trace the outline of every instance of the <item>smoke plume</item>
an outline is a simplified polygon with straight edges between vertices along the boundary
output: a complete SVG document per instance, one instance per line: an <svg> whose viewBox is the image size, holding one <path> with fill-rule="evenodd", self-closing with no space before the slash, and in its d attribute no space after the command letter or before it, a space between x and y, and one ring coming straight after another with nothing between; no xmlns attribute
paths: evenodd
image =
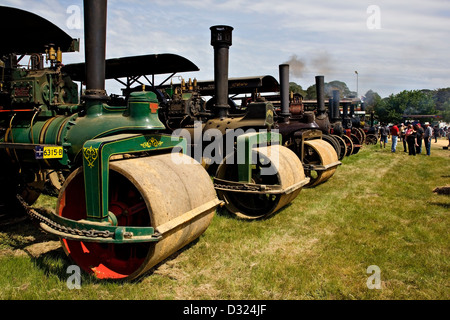
<svg viewBox="0 0 450 320"><path fill-rule="evenodd" d="M289 68L290 72L293 76L301 78L305 69L305 62L298 58L298 56L294 54L290 58L285 64L289 64Z"/></svg>

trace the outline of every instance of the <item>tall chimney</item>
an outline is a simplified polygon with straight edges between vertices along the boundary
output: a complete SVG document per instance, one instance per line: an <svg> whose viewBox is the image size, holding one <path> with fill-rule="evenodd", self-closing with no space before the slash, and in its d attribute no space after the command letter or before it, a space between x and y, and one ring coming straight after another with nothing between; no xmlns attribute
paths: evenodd
<svg viewBox="0 0 450 320"><path fill-rule="evenodd" d="M289 111L289 66L290 65L286 64L279 65L280 88L281 115L283 118L285 123L289 122L289 119L291 115Z"/></svg>
<svg viewBox="0 0 450 320"><path fill-rule="evenodd" d="M341 116L340 115L339 105L340 101L340 94L339 90L334 90L332 91L333 101L333 120L336 121L340 120Z"/></svg>
<svg viewBox="0 0 450 320"><path fill-rule="evenodd" d="M326 112L324 98L324 76L323 76L320 75L315 77L316 83L316 89L317 103L317 107L318 115L323 114Z"/></svg>
<svg viewBox="0 0 450 320"><path fill-rule="evenodd" d="M343 102L343 111L342 118L344 119L348 118L348 111L350 103L348 102Z"/></svg>
<svg viewBox="0 0 450 320"><path fill-rule="evenodd" d="M210 27L211 33L211 44L214 48L214 73L215 91L216 105L215 105L219 118L223 119L223 118L227 117L229 108L228 101L228 72L229 52L229 48L232 44L232 33L233 27L220 25Z"/></svg>
<svg viewBox="0 0 450 320"><path fill-rule="evenodd" d="M332 97L330 97L328 101L329 102L328 105L328 114L329 112L328 116L330 120L330 122L331 120L332 122L335 117L334 116L334 104L333 100L334 101Z"/></svg>
<svg viewBox="0 0 450 320"><path fill-rule="evenodd" d="M108 98L105 89L105 63L106 39L107 0L84 0L85 55L86 79L86 85L85 98L91 100L104 100Z"/></svg>

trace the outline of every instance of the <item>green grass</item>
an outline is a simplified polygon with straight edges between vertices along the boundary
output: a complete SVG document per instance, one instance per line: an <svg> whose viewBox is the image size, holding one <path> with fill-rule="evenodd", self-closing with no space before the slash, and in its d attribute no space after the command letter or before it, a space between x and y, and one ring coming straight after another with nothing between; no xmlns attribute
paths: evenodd
<svg viewBox="0 0 450 320"><path fill-rule="evenodd" d="M373 146L364 147L358 154L345 158L333 177L325 183L312 189L303 189L298 197L288 206L269 219L250 222L239 220L220 210L205 233L197 240L137 281L130 283L97 280L83 274L81 290L69 290L66 285L68 275L65 270L71 263L60 248L34 258L25 251L33 243L56 239L44 234L28 222L11 227L0 227L0 299L239 299L450 299L449 266L449 219L450 197L433 193L435 187L450 185L450 151L439 148L433 143L432 156L409 156L401 151L394 154L389 150ZM366 284L369 276L366 271L371 264L381 269L381 289L368 289ZM38 204L47 207L55 202L50 198L40 197Z"/></svg>

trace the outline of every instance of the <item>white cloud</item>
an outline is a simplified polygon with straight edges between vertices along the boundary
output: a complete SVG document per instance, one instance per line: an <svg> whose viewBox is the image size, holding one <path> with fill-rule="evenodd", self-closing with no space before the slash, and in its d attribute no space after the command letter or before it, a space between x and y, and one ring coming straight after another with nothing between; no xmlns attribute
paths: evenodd
<svg viewBox="0 0 450 320"><path fill-rule="evenodd" d="M383 96L410 89L450 87L450 65L448 61L450 20L450 2L439 0L390 1L386 0L312 1L282 0L275 1L231 0L176 0L130 1L108 0L108 13L107 57L169 52L185 56L199 66L201 70L197 75L188 75L204 80L213 78L213 51L209 43L209 27L216 24L227 24L233 26L233 44L230 50L230 76L244 76L270 74L278 78L278 65L285 62L295 55L305 63L305 71L301 77L290 76L293 80L305 87L314 84L314 75L321 73L325 75L325 81L340 80L346 82L351 90L356 90L355 70L359 71L359 94L371 89ZM65 26L67 17L66 8L74 4L82 7L82 0L4 0L5 5L17 7L36 13L52 21L73 36L83 39L83 30L70 30ZM371 13L366 13L369 5L377 5L380 10L381 29L368 30L366 22ZM83 53L69 57L67 61L83 60Z"/></svg>

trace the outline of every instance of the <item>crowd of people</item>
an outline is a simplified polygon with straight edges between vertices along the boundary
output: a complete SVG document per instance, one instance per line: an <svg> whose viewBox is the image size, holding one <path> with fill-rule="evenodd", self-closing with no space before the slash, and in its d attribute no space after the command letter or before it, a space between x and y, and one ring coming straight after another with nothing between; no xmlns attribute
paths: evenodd
<svg viewBox="0 0 450 320"><path fill-rule="evenodd" d="M447 137L449 141L449 148L450 146L450 127L439 128L438 126L432 127L429 122L425 122L423 126L418 122L405 124L403 123L393 125L388 127L382 122L378 129L378 133L380 138L380 148L386 148L386 144L388 143L388 137L390 136L392 141L391 152L396 152L398 143L403 142L403 151L414 156L422 153L422 147L423 145L427 156L430 156L432 139L434 139L436 144L438 137Z"/></svg>

